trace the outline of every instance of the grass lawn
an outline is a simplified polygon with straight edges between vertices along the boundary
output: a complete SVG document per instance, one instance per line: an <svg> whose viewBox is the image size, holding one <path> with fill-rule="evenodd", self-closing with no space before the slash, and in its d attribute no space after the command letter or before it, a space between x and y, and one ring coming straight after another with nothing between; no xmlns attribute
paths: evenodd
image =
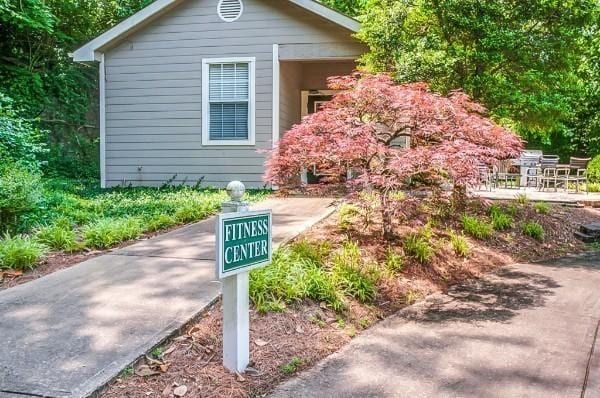
<svg viewBox="0 0 600 398"><path fill-rule="evenodd" d="M19 226L19 234L5 234L0 240L0 269L23 270L34 268L49 252L60 252L73 253L85 250L101 250L111 248L125 241L135 239L145 234L168 229L180 225L197 221L217 212L222 202L226 201L228 197L224 190L194 188L185 186L154 188L116 188L105 190L98 188L97 181L78 181L59 179L49 179L44 181L44 187L40 205L35 211L23 217ZM257 201L266 196L268 191L249 191L246 198L250 201Z"/></svg>

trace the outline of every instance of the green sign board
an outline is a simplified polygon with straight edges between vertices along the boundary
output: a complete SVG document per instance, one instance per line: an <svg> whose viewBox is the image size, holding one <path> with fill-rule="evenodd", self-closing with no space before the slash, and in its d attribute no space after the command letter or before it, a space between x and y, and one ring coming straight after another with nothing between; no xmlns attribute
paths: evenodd
<svg viewBox="0 0 600 398"><path fill-rule="evenodd" d="M271 261L272 253L272 215L270 210L264 211L220 214L218 218L217 235L217 255L218 277L222 278L243 272L247 272L251 269L267 264Z"/></svg>

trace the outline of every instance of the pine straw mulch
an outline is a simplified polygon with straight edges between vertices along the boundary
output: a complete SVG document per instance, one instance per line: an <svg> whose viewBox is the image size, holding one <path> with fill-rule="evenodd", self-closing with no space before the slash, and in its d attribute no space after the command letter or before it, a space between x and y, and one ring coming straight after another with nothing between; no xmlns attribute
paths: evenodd
<svg viewBox="0 0 600 398"><path fill-rule="evenodd" d="M497 234L489 241L469 240L471 252L467 259L459 258L453 253L447 240L446 229L449 225L459 230L459 221L450 219L443 227L436 228L435 258L426 267L409 258L401 274L382 278L376 302L368 306L351 300L349 308L344 314L337 314L322 303L308 302L298 303L279 313L259 314L251 311L251 368L244 375L228 373L222 366L221 315L220 303L216 304L179 336L164 346L158 358L148 357L135 365L133 374L124 374L107 387L100 395L104 398L177 397L264 397L279 383L338 350L364 329L424 296L447 288L456 282L475 278L500 266L516 262L540 260L586 250L585 245L574 239L573 232L582 224L600 220L600 210L585 208L574 208L552 205L550 213L546 215L536 213L530 204L522 206L516 219L536 220L546 230L546 240L542 243L522 235L518 222L511 230ZM359 226L358 230L339 231L338 218L335 214L302 235L301 239L317 240L326 239L332 242L334 247L349 239L357 241L366 257L381 261L391 244L380 237L375 226ZM416 220L397 229L400 234L418 230L422 222ZM485 214L486 204L475 202L470 212ZM294 360L297 366L282 368Z"/></svg>

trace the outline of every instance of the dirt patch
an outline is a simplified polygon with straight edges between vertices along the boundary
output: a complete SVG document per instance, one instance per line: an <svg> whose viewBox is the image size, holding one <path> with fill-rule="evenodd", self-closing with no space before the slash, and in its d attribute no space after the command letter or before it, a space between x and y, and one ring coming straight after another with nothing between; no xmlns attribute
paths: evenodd
<svg viewBox="0 0 600 398"><path fill-rule="evenodd" d="M161 354L146 360L136 367L132 375L125 373L103 392L102 397L173 397L177 387L185 386L187 397L233 397L262 396L273 386L297 372L310 366L322 358L338 350L356 334L355 326L339 322L335 313L314 303L309 303L289 309L285 312L262 315L251 312L250 345L252 362L249 371L242 375L229 373L222 366L221 306L218 302L200 321L192 326L184 333L165 346ZM159 371L159 376L139 376L140 371ZM161 366L168 371L161 372Z"/></svg>

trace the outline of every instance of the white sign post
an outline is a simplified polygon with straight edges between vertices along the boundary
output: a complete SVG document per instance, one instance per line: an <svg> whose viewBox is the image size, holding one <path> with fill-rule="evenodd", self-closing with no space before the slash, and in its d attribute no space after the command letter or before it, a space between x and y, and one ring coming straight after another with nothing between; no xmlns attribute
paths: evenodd
<svg viewBox="0 0 600 398"><path fill-rule="evenodd" d="M245 371L249 363L249 270L268 264L272 257L272 222L271 211L249 212L248 203L242 201L245 191L245 186L241 182L235 181L228 184L227 191L231 200L222 204L222 213L218 217L216 234L217 238L216 252L217 276L222 280L223 320L223 364L229 371L241 373Z"/></svg>

